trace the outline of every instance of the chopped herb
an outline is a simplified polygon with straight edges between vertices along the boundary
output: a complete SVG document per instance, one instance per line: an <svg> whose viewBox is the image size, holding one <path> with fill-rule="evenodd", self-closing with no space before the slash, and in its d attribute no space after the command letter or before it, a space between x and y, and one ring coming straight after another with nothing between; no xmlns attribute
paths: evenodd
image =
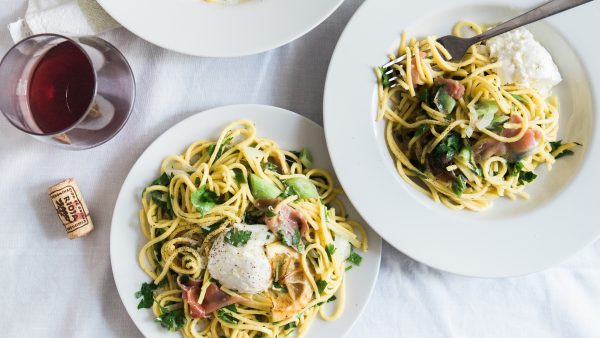
<svg viewBox="0 0 600 338"><path fill-rule="evenodd" d="M429 103L430 99L430 90L428 87L424 86L422 86L419 91L419 98L420 102L427 103L425 104Z"/></svg>
<svg viewBox="0 0 600 338"><path fill-rule="evenodd" d="M447 162L452 161L455 155L459 152L460 148L460 138L459 134L452 132L435 147L433 153L438 157L445 156L447 161Z"/></svg>
<svg viewBox="0 0 600 338"><path fill-rule="evenodd" d="M347 257L347 261L357 266L358 266L361 264L362 258L361 256L352 250L348 258Z"/></svg>
<svg viewBox="0 0 600 338"><path fill-rule="evenodd" d="M302 148L299 153L299 158L300 162L304 165L304 167L308 168L312 167L313 163L313 158L311 154L307 148Z"/></svg>
<svg viewBox="0 0 600 338"><path fill-rule="evenodd" d="M216 223L215 223L209 226L205 227L202 228L202 232L205 234L208 234L217 229L221 226L222 223L220 222Z"/></svg>
<svg viewBox="0 0 600 338"><path fill-rule="evenodd" d="M268 206L267 210L266 211L266 216L270 218L276 216L275 210L274 210L273 206Z"/></svg>
<svg viewBox="0 0 600 338"><path fill-rule="evenodd" d="M318 302L318 303L314 305L316 306L320 306L326 303L328 303L336 300L338 298L334 295L333 295L326 301Z"/></svg>
<svg viewBox="0 0 600 338"><path fill-rule="evenodd" d="M278 291L283 293L287 293L288 291L286 287L280 283L276 281L274 282L273 283L273 288L278 290Z"/></svg>
<svg viewBox="0 0 600 338"><path fill-rule="evenodd" d="M278 170L278 166L273 163L269 162L265 162L261 164L261 168L265 171L268 170L273 172L277 172Z"/></svg>
<svg viewBox="0 0 600 338"><path fill-rule="evenodd" d="M533 172L525 171L521 171L519 174L518 180L520 185L523 184L532 182L537 176L538 175Z"/></svg>
<svg viewBox="0 0 600 338"><path fill-rule="evenodd" d="M214 192L207 189L205 185L203 185L191 194L190 200L192 204L200 214L203 218L216 204L217 196Z"/></svg>
<svg viewBox="0 0 600 338"><path fill-rule="evenodd" d="M165 173L163 173L163 174L152 182L152 185L157 185L168 186L170 183L171 177Z"/></svg>
<svg viewBox="0 0 600 338"><path fill-rule="evenodd" d="M390 74L386 74L386 68L380 67L378 67L381 73L381 82L383 87L386 88L390 86Z"/></svg>
<svg viewBox="0 0 600 338"><path fill-rule="evenodd" d="M200 186L201 181L199 177L198 176L195 180L195 184L196 186Z"/></svg>
<svg viewBox="0 0 600 338"><path fill-rule="evenodd" d="M225 322L232 324L236 324L240 321L239 320L226 311L225 310L225 309L230 311L234 313L237 313L237 309L234 304L230 304L217 310L217 317Z"/></svg>
<svg viewBox="0 0 600 338"><path fill-rule="evenodd" d="M508 176L519 176L520 173L524 167L522 161L517 161L519 162L513 163L508 165Z"/></svg>
<svg viewBox="0 0 600 338"><path fill-rule="evenodd" d="M421 136L422 135L429 130L429 125L427 124L422 124L418 126L416 131L415 133L415 137Z"/></svg>
<svg viewBox="0 0 600 338"><path fill-rule="evenodd" d="M217 153L215 159L217 159L225 152L231 148L230 142L234 139L230 137L224 140L221 144L221 145L217 151ZM208 149L208 153L212 156L216 146L216 144L211 144Z"/></svg>
<svg viewBox="0 0 600 338"><path fill-rule="evenodd" d="M452 189L455 194L459 197L462 195L466 187L467 180L466 177L461 174L462 175L457 176L452 185Z"/></svg>
<svg viewBox="0 0 600 338"><path fill-rule="evenodd" d="M556 154L555 159L559 159L565 156L570 156L574 154L574 152L573 151L569 149L566 149L560 152L561 153ZM553 152L555 151L563 145L562 142L562 140L557 140L559 141L550 142L551 148L551 152ZM577 145L581 145L582 144L576 143Z"/></svg>
<svg viewBox="0 0 600 338"><path fill-rule="evenodd" d="M232 245L236 247L240 247L245 245L248 241L250 238L252 234L252 232L247 230L239 230L235 228L228 231L225 235L225 242Z"/></svg>
<svg viewBox="0 0 600 338"><path fill-rule="evenodd" d="M297 326L296 322L290 322L288 323L282 327L284 328L282 329L286 330L286 331L297 327Z"/></svg>
<svg viewBox="0 0 600 338"><path fill-rule="evenodd" d="M235 179L238 184L242 184L247 182L242 170L238 168L234 168L233 170Z"/></svg>
<svg viewBox="0 0 600 338"><path fill-rule="evenodd" d="M176 331L182 328L186 324L186 320L185 315L183 309L178 309L171 311L161 306L161 315L154 320L162 326L162 327L167 329L171 331Z"/></svg>
<svg viewBox="0 0 600 338"><path fill-rule="evenodd" d="M300 231L297 228L294 233L290 235L289 233L284 232L284 230L279 230L279 235L281 239L282 244L295 248L300 252L303 250L304 246L301 237Z"/></svg>
<svg viewBox="0 0 600 338"><path fill-rule="evenodd" d="M180 279L181 283L186 284L187 284L189 280L189 276L187 275L181 275Z"/></svg>
<svg viewBox="0 0 600 338"><path fill-rule="evenodd" d="M166 211L168 215L172 218L174 217L174 213L172 208L172 204L170 196L168 192L160 191L151 191L150 194L151 199L161 208Z"/></svg>
<svg viewBox="0 0 600 338"><path fill-rule="evenodd" d="M150 283L146 283L144 282L141 287L140 291L136 292L135 295L136 298L141 298L141 299L137 307L138 309L145 308L150 308L152 305L154 301L154 293L153 295L154 290L158 288L158 286L152 282Z"/></svg>
<svg viewBox="0 0 600 338"><path fill-rule="evenodd" d="M325 280L318 280L316 283L319 293L323 293L323 292L328 284Z"/></svg>
<svg viewBox="0 0 600 338"><path fill-rule="evenodd" d="M346 267L345 270L346 271L348 271L352 269L353 267L354 266L350 265Z"/></svg>
<svg viewBox="0 0 600 338"><path fill-rule="evenodd" d="M325 249L330 258L335 253L336 249L336 248L333 243L329 243L331 244L326 245Z"/></svg>

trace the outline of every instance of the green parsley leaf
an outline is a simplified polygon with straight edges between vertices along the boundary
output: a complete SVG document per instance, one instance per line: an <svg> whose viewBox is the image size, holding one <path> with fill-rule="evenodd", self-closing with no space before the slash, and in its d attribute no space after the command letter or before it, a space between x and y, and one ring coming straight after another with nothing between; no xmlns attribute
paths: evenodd
<svg viewBox="0 0 600 338"><path fill-rule="evenodd" d="M225 152L231 148L230 142L234 139L230 137L223 140L223 141L217 152L215 159L217 159ZM211 144L208 149L208 152L212 157L214 150L215 152L216 144Z"/></svg>
<svg viewBox="0 0 600 338"><path fill-rule="evenodd" d="M163 173L163 174L152 182L152 185L158 185L167 186L170 184L171 178L170 176L165 173Z"/></svg>
<svg viewBox="0 0 600 338"><path fill-rule="evenodd" d="M273 288L283 293L287 293L288 291L286 287L280 283L276 281L277 282L273 282Z"/></svg>
<svg viewBox="0 0 600 338"><path fill-rule="evenodd" d="M240 184L247 183L247 181L244 175L242 170L238 168L234 168L233 170L234 174L234 177L237 183Z"/></svg>
<svg viewBox="0 0 600 338"><path fill-rule="evenodd" d="M145 308L150 308L154 301L154 291L159 287L152 282L150 283L146 283L144 282L141 287L140 291L136 292L135 295L136 298L141 298L141 299L137 307L138 309Z"/></svg>
<svg viewBox="0 0 600 338"><path fill-rule="evenodd" d="M323 293L323 292L328 284L325 280L318 280L316 283L319 293Z"/></svg>
<svg viewBox="0 0 600 338"><path fill-rule="evenodd" d="M232 324L236 324L240 321L239 320L226 311L225 310L225 309L230 311L234 313L237 313L237 309L234 304L230 304L217 310L217 317L225 322Z"/></svg>
<svg viewBox="0 0 600 338"><path fill-rule="evenodd" d="M466 177L461 174L462 175L457 176L455 180L452 185L452 189L455 194L459 197L461 196L464 191L466 187L467 180Z"/></svg>
<svg viewBox="0 0 600 338"><path fill-rule="evenodd" d="M230 230L225 234L225 242L232 245L236 247L240 247L245 245L248 241L250 238L252 234L252 232L247 230L239 230L235 228Z"/></svg>
<svg viewBox="0 0 600 338"><path fill-rule="evenodd" d="M566 149L560 152L561 153L556 154L555 159L559 159L565 156L570 156L574 154L574 152L573 151L569 149ZM551 152L553 152L563 145L562 142L562 140L557 140L559 141L550 142L551 148ZM577 143L575 144L579 145L581 144Z"/></svg>
<svg viewBox="0 0 600 338"><path fill-rule="evenodd" d="M428 87L424 86L422 86L419 91L419 98L420 102L422 102L428 104L430 100L430 90Z"/></svg>
<svg viewBox="0 0 600 338"><path fill-rule="evenodd" d="M418 126L417 129L415 133L415 137L421 136L422 135L429 130L429 125L425 123Z"/></svg>
<svg viewBox="0 0 600 338"><path fill-rule="evenodd" d="M297 327L297 326L296 322L290 322L288 323L282 327L284 328L282 329L286 330L286 331Z"/></svg>
<svg viewBox="0 0 600 338"><path fill-rule="evenodd" d="M520 185L523 184L532 182L537 176L538 175L533 172L523 171L522 170L519 174L518 180Z"/></svg>
<svg viewBox="0 0 600 338"><path fill-rule="evenodd" d="M182 328L186 324L186 320L185 315L183 309L179 309L171 311L169 311L165 308L161 306L161 315L154 320L162 326L162 327L167 329L171 331L176 331Z"/></svg>
<svg viewBox="0 0 600 338"><path fill-rule="evenodd" d="M435 147L433 153L437 156L435 157L440 157L445 156L448 162L453 160L454 156L460 151L461 145L460 139L461 139L459 134L452 132Z"/></svg>
<svg viewBox="0 0 600 338"><path fill-rule="evenodd" d="M325 249L330 258L335 253L336 249L336 248L333 243L329 243L331 244L326 245Z"/></svg>
<svg viewBox="0 0 600 338"><path fill-rule="evenodd" d="M390 80L390 75L392 74L386 74L386 68L380 67L378 67L381 73L381 82L383 87L386 88L390 86L391 85Z"/></svg>
<svg viewBox="0 0 600 338"><path fill-rule="evenodd" d="M361 256L352 250L348 258L347 257L347 261L357 266L358 266L361 264L362 258Z"/></svg>
<svg viewBox="0 0 600 338"><path fill-rule="evenodd" d="M191 194L190 198L192 204L200 214L203 218L216 204L217 196L213 191L207 190L205 184Z"/></svg>
<svg viewBox="0 0 600 338"><path fill-rule="evenodd" d="M519 176L520 173L524 167L522 161L517 161L519 162L513 163L508 165L508 176Z"/></svg>
<svg viewBox="0 0 600 338"><path fill-rule="evenodd" d="M167 214L171 216L172 219L174 217L174 213L172 207L171 199L169 194L168 192L160 191L151 191L150 194L151 199L162 209L167 212Z"/></svg>

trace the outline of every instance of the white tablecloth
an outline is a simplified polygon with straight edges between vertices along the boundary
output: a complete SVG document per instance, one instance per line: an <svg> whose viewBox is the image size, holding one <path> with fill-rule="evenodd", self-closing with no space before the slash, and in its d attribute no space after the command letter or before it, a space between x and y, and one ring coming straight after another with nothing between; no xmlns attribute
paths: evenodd
<svg viewBox="0 0 600 338"><path fill-rule="evenodd" d="M181 55L153 46L121 28L101 36L116 45L131 63L137 82L137 100L134 113L125 128L111 141L95 149L78 152L60 150L41 143L13 128L4 118L0 118L0 270L4 277L0 308L0 337L107 337L111 336L134 337L141 335L128 316L116 291L109 260L109 234L112 211L119 189L134 161L157 136L182 119L207 108L236 103L258 103L276 105L302 114L321 124L322 118L322 94L328 63L339 35L361 1L348 0L327 21L302 38L286 46L260 55L230 59L208 59ZM491 280L462 277L434 270L412 260L385 244L381 270L374 294L363 315L355 325L349 337L600 337L600 243L584 250L560 265L543 272L523 277ZM89 236L73 241L67 239L46 193L47 187L71 175L77 179L91 211L96 228ZM0 0L0 28L25 11L25 0ZM12 44L7 30L2 28L0 35L0 53L4 53Z"/></svg>

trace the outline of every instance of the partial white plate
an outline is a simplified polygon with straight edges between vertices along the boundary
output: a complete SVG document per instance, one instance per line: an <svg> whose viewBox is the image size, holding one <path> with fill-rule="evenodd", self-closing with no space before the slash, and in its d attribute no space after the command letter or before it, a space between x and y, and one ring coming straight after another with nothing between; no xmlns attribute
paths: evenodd
<svg viewBox="0 0 600 338"><path fill-rule="evenodd" d="M143 190L159 173L160 164L166 155L179 154L190 144L199 139L216 139L223 128L229 123L238 119L249 119L255 123L259 136L275 139L281 147L287 149L299 149L303 147L310 149L317 167L333 171L325 145L325 140L322 128L308 119L290 111L275 107L258 105L235 105L211 109L187 118L166 131L147 148L131 169L120 191L113 214L110 241L110 252L113 275L119 294L128 313L141 332L147 337L174 337L180 334L167 331L154 322L154 317L149 309L137 309L137 301L134 295L143 282L148 282L149 278L140 268L137 261L138 253L145 242L144 237L139 228L138 215L140 207L140 197ZM338 337L348 332L366 305L372 293L379 270L381 254L381 238L364 223L368 234L369 248L367 253L362 254L363 258L361 265L350 270L347 275L346 306L344 313L337 321L327 322L317 319L309 330L308 337L315 338ZM363 221L349 203L343 199L352 218Z"/></svg>
<svg viewBox="0 0 600 338"><path fill-rule="evenodd" d="M245 0L235 5L229 5L196 0L98 0L101 6L119 23L138 36L156 45L182 53L200 56L223 57L232 57L253 54L269 50L293 41L311 30L328 17L344 0Z"/></svg>
<svg viewBox="0 0 600 338"><path fill-rule="evenodd" d="M372 68L386 62L386 54L397 48L402 30L410 36L447 35L456 21L463 19L484 23L497 23L521 13L538 3L514 0L485 4L475 0L436 0L415 2L371 0L364 3L347 26L338 43L329 68L324 95L324 121L328 146L336 172L349 198L372 227L389 243L412 258L436 268L468 276L497 277L519 275L541 270L563 260L595 240L600 233L600 222L597 217L600 157L600 141L595 134L600 126L597 109L600 105L600 62L600 45L590 42L589 37L600 35L600 25L592 24L600 10L600 3L592 2L528 27L539 41L550 51L564 79L555 91L561 100L560 138L582 142L584 146L576 150L575 156L561 159L548 174L543 166L537 169L540 177L526 189L532 194L529 201L500 199L486 212L452 211L430 199L406 184L397 173L384 140L383 130L384 122L376 122L376 79Z"/></svg>

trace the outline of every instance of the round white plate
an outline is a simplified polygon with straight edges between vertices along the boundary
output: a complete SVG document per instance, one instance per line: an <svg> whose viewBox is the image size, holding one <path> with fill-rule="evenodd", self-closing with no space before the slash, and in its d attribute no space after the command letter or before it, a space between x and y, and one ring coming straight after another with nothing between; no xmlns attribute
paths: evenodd
<svg viewBox="0 0 600 338"><path fill-rule="evenodd" d="M199 139L216 139L223 128L232 121L243 118L253 121L257 128L258 135L276 140L281 147L287 149L299 149L306 146L313 154L315 166L333 172L325 144L325 140L322 128L306 118L292 112L276 107L257 105L236 105L211 109L187 118L166 131L147 148L131 169L120 191L114 211L110 237L110 253L113 274L119 294L128 313L142 333L147 337L175 337L180 335L161 328L155 321L150 309L137 309L137 301L134 295L143 282L148 282L149 278L138 265L137 259L139 250L145 242L144 237L139 228L138 213L141 206L140 197L143 189L159 175L160 162L168 155L181 153L188 145ZM310 329L307 337L316 338L338 337L348 331L361 313L372 293L379 270L381 254L381 238L365 225L368 234L369 248L368 253L361 253L363 260L360 266L347 271L346 306L344 313L338 320L331 322L316 320ZM350 217L362 221L349 203L345 200Z"/></svg>
<svg viewBox="0 0 600 338"><path fill-rule="evenodd" d="M156 45L182 53L200 56L229 57L253 54L269 50L293 41L311 30L323 21L341 4L344 0L244 0L234 6L197 0L98 0L101 6L119 23L138 36Z"/></svg>
<svg viewBox="0 0 600 338"><path fill-rule="evenodd" d="M382 237L399 250L419 261L439 269L469 276L496 277L519 275L541 270L563 260L595 240L600 233L600 222L597 218L600 157L600 141L595 134L600 126L597 109L600 105L600 62L600 45L590 42L589 37L600 35L600 25L590 24L597 21L595 14L600 13L600 3L592 2L528 27L539 41L550 51L564 79L554 91L561 100L559 135L566 140L580 141L584 147L577 148L575 156L559 159L551 172L540 166L538 179L526 188L531 195L530 201L498 199L490 210L479 213L450 210L410 187L398 176L384 140L383 130L384 122L376 122L376 80L373 67L386 63L386 53L396 50L403 30L410 36L447 35L456 21L463 19L493 24L515 16L538 3L534 1L524 5L522 0L505 1L501 4L483 4L475 0L456 0L449 2L441 0L411 2L399 1L371 0L364 3L351 20L338 42L328 72L324 97L324 122L328 147L337 174L348 196L363 217Z"/></svg>

